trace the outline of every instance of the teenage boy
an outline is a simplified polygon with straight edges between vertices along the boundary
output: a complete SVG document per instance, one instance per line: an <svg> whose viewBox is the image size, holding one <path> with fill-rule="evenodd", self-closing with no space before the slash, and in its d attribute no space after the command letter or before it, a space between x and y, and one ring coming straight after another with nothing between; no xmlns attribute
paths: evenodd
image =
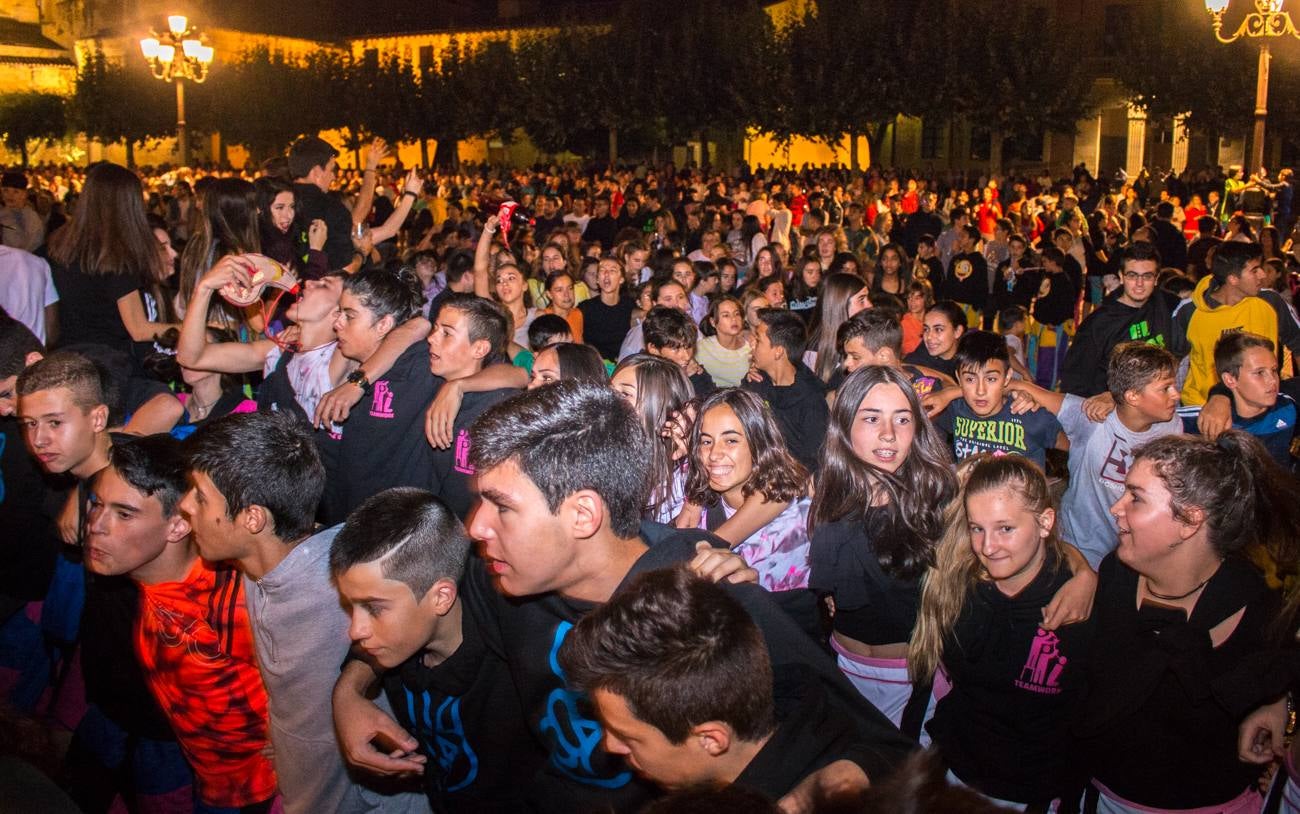
<svg viewBox="0 0 1300 814"><path fill-rule="evenodd" d="M63 350L37 361L17 376L18 410L28 450L46 473L75 478L71 546L62 547L41 620L44 631L69 651L78 642L87 706L76 727L65 765L73 796L86 811L107 811L119 794L133 805L171 804L191 795L191 776L167 720L149 692L133 649L133 629L139 605L138 591L127 576L86 575L81 564L86 527L85 509L94 476L107 466L113 440L108 430L110 413L101 372L88 358Z"/></svg>
<svg viewBox="0 0 1300 814"><path fill-rule="evenodd" d="M247 814L270 812L278 784L267 750L267 698L257 666L240 574L228 565L206 563L197 556L187 523L177 508L182 495L188 490L186 461L178 441L166 435L119 438L109 451L109 464L95 476L84 541L86 567L95 575L131 577L141 593L140 611L134 629L135 652L150 690L165 712L195 777L195 798L211 810L238 811Z"/></svg>
<svg viewBox="0 0 1300 814"><path fill-rule="evenodd" d="M735 555L708 547L715 538L702 531L673 529L639 520L650 489L645 466L653 440L641 429L633 409L606 386L563 380L516 396L486 412L475 425L473 454L483 498L467 531L480 545L481 559L472 559L462 586L466 612L474 615L491 651L506 660L530 728L551 757L537 780L544 811L637 810L651 793L616 757L600 749L601 724L587 716L585 698L568 686L555 654L581 617L612 597L630 576L688 561L708 578L725 579ZM817 784L833 775L861 788L863 777L880 778L911 744L851 687L824 653L775 605L772 596L755 585L727 585L761 629L775 670L803 664L838 716L855 726L854 766L839 760L819 773ZM357 763L394 770L406 764L378 753L368 742L387 726L362 695L369 667L346 667L335 696L335 721L344 751Z"/></svg>
<svg viewBox="0 0 1300 814"><path fill-rule="evenodd" d="M837 332L837 343L841 353L843 374L851 374L861 367L872 365L899 368L908 376L917 395L923 397L938 389L956 384L953 380L936 370L902 363L903 334L900 322L894 315L876 307L860 312L844 322ZM831 380L837 390L843 377Z"/></svg>
<svg viewBox="0 0 1300 814"><path fill-rule="evenodd" d="M952 439L954 456L959 461L982 452L997 455L1020 454L1044 468L1047 448L1068 449L1069 445L1057 419L1044 411L1032 411L1022 414L1013 413L1010 406L1011 398L1006 389L1010 376L1009 350L1001 335L983 331L970 331L959 342L956 357L960 392L950 390L951 402L935 419L935 426L947 432Z"/></svg>
<svg viewBox="0 0 1300 814"><path fill-rule="evenodd" d="M330 546L330 571L351 617L350 634L357 648L381 677L384 692L401 725L419 742L418 751L425 759L424 788L434 811L515 812L523 809L528 780L540 766L542 753L529 733L504 660L489 651L472 615L465 614L459 584L471 546L462 525L431 493L416 489L394 488L371 497L352 513Z"/></svg>
<svg viewBox="0 0 1300 814"><path fill-rule="evenodd" d="M199 555L209 562L230 562L241 572L261 676L267 692L269 732L284 810L289 814L323 812L420 811L426 805L422 794L384 796L354 783L343 766L330 714L330 697L337 670L349 651L348 616L340 607L328 570L329 548L338 526L313 534L313 518L324 487L325 471L306 425L287 414L259 412L226 416L202 427L187 441L190 454L189 490L180 502L180 511L190 526Z"/></svg>
<svg viewBox="0 0 1300 814"><path fill-rule="evenodd" d="M957 233L956 251L947 266L947 272L940 295L959 304L963 312L963 324L971 328L980 328L989 293L990 283L987 261L978 248L982 237L974 225L967 225Z"/></svg>
<svg viewBox="0 0 1300 814"><path fill-rule="evenodd" d="M905 361L911 364L936 370L955 380L956 372L955 355L958 342L967 329L964 312L959 304L950 300L943 300L933 304L925 313L923 318L922 345L906 356Z"/></svg>
<svg viewBox="0 0 1300 814"><path fill-rule="evenodd" d="M1074 260L1054 245L1042 251L1041 260L1043 270L1038 275L1037 295L1032 307L1032 315L1035 322L1034 329L1039 340L1035 361L1035 379L1038 384L1049 389L1056 386L1070 341L1069 332L1073 322L1080 291L1076 276L1068 267Z"/></svg>
<svg viewBox="0 0 1300 814"><path fill-rule="evenodd" d="M705 398L717 389L711 375L695 361L698 333L696 326L687 315L676 309L656 306L646 315L643 325L646 353L668 359L678 365L688 377L697 398Z"/></svg>
<svg viewBox="0 0 1300 814"><path fill-rule="evenodd" d="M331 270L341 269L354 263L354 248L350 239L352 220L347 207L338 199L328 194L335 179L338 151L327 142L315 136L303 136L291 145L288 155L288 169L294 181L294 189L299 213L306 224L318 219L324 221L328 229L324 250Z"/></svg>
<svg viewBox="0 0 1300 814"><path fill-rule="evenodd" d="M1031 396L1033 400L1056 415L1070 443L1069 485L1062 499L1059 517L1062 538L1080 550L1094 570L1117 543L1118 526L1109 509L1123 494L1126 477L1133 462L1133 450L1152 439L1182 432L1182 424L1176 415L1178 392L1175 379L1176 361L1168 351L1141 341L1117 345L1108 362L1108 386L1117 408L1102 421L1093 423L1084 412L1082 397L1050 391L1028 382L1012 382L1008 388Z"/></svg>
<svg viewBox="0 0 1300 814"><path fill-rule="evenodd" d="M1138 241L1123 249L1120 258L1122 287L1117 296L1107 297L1100 307L1087 316L1072 339L1061 369L1060 385L1063 391L1087 398L1106 391L1106 361L1114 347L1125 341L1142 341L1165 348L1172 340L1173 312L1179 300L1156 285L1160 269L1160 256L1152 243Z"/></svg>
<svg viewBox="0 0 1300 814"><path fill-rule="evenodd" d="M1274 459L1288 472L1293 468L1291 445L1297 431L1297 408L1292 396L1280 392L1281 385L1274 343L1268 338L1245 332L1230 332L1223 335L1215 345L1214 357L1221 384L1231 394L1232 426L1258 437ZM1219 394L1220 388L1211 389L1211 396Z"/></svg>
<svg viewBox="0 0 1300 814"><path fill-rule="evenodd" d="M661 278L651 282L651 298L652 306L661 306L676 309L689 316L688 289L680 282L673 278ZM644 351L644 321L633 327L627 334L619 349L619 361L633 354Z"/></svg>
<svg viewBox="0 0 1300 814"><path fill-rule="evenodd" d="M583 316L584 340L598 349L604 359L614 360L618 358L620 347L628 333L635 304L631 298L623 296L623 266L616 258L606 257L599 260L597 268L598 295L582 302L577 306Z"/></svg>
<svg viewBox="0 0 1300 814"><path fill-rule="evenodd" d="M774 678L783 691L780 721L773 691L774 673L762 633L742 605L724 589L679 567L642 573L605 604L586 615L565 640L558 657L571 686L589 697L604 729L605 750L623 756L641 776L668 790L736 785L749 788L776 802L808 775L840 757L852 742L853 730L847 721L833 717L819 694L803 692L807 679L793 670Z"/></svg>
<svg viewBox="0 0 1300 814"><path fill-rule="evenodd" d="M801 360L806 341L804 322L796 315L786 309L760 309L752 359L753 373L742 382L742 387L755 392L768 403L781 430L788 449L811 473L819 469L820 450L827 430L829 413L825 398L826 386Z"/></svg>
<svg viewBox="0 0 1300 814"><path fill-rule="evenodd" d="M1288 348L1294 353L1300 352L1300 329L1295 312L1277 293L1262 287L1265 274L1260 244L1228 241L1215 250L1210 273L1197 284L1190 299L1180 305L1174 315L1173 341L1169 348L1179 357L1190 355L1188 373L1182 389L1182 403L1190 407L1201 407L1217 379L1213 365L1213 347L1220 337L1228 330L1244 331L1260 335Z"/></svg>

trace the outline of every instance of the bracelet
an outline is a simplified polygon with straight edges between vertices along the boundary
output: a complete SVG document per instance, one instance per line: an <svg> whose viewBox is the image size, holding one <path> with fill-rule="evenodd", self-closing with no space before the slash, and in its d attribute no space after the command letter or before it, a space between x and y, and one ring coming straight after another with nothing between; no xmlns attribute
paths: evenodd
<svg viewBox="0 0 1300 814"><path fill-rule="evenodd" d="M377 168L367 168L363 170L363 174L366 173L375 173L377 172Z"/></svg>
<svg viewBox="0 0 1300 814"><path fill-rule="evenodd" d="M413 199L418 198L417 194L411 191L407 190L402 193L401 197L409 196Z"/></svg>

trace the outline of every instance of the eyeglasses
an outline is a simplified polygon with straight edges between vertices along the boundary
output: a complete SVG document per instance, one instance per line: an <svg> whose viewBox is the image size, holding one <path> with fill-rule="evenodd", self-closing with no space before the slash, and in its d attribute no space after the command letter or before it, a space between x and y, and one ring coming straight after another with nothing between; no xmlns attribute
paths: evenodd
<svg viewBox="0 0 1300 814"><path fill-rule="evenodd" d="M1123 275L1124 280L1131 282L1153 283L1157 278L1157 274L1150 273L1125 272Z"/></svg>

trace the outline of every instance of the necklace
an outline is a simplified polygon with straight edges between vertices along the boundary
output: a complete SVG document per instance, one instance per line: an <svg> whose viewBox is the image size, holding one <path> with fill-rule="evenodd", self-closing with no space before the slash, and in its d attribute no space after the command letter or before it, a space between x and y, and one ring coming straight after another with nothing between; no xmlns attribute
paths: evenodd
<svg viewBox="0 0 1300 814"><path fill-rule="evenodd" d="M191 398L191 404L187 405L191 420L194 421L200 420L207 415L208 411L220 400L220 395L217 398L206 404L198 404L196 399Z"/></svg>
<svg viewBox="0 0 1300 814"><path fill-rule="evenodd" d="M1213 577L1217 571L1217 570L1204 580L1186 593L1179 595L1165 595L1158 593L1151 588L1149 578L1146 582L1146 591L1152 597L1164 601L1180 601L1190 596L1203 588Z"/></svg>

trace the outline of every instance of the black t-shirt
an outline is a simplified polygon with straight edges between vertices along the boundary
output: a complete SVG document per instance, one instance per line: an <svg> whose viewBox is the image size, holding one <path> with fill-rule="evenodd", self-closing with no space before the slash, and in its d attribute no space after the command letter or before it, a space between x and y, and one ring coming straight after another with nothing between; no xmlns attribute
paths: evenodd
<svg viewBox="0 0 1300 814"><path fill-rule="evenodd" d="M920 580L895 577L887 573L881 565L872 540L881 533L892 533L885 527L883 510L875 509L868 518L854 517L817 525L811 538L809 586L818 593L833 597L835 605L833 628L844 635L868 645L893 644L910 640L919 607L921 586ZM876 533L868 534L869 522Z"/></svg>
<svg viewBox="0 0 1300 814"><path fill-rule="evenodd" d="M1111 553L1098 566L1099 582L1094 607L1096 646L1090 655L1087 688L1076 729L1083 758L1092 776L1124 799L1157 809L1183 809L1219 806L1255 786L1260 769L1237 758L1238 724L1248 712L1280 695L1286 686L1271 686L1265 679L1266 668L1277 652L1268 632L1279 611L1279 599L1252 564L1234 555L1227 558L1202 591L1191 616L1150 604L1136 605L1139 575ZM1217 647L1210 647L1209 630L1242 609L1246 611L1230 636Z"/></svg>
<svg viewBox="0 0 1300 814"><path fill-rule="evenodd" d="M505 661L487 649L473 614L462 614L462 644L453 655L434 667L424 666L422 650L383 677L384 692L400 724L419 741L419 752L429 758L422 779L434 812L461 811L509 814L529 808L525 802L533 774L540 768L544 754L528 730Z"/></svg>
<svg viewBox="0 0 1300 814"><path fill-rule="evenodd" d="M1053 632L1041 629L1042 610L1071 576L1067 568L1052 556L1032 582L1014 597L1004 596L992 582L981 582L972 590L954 626L945 639L942 661L953 689L940 700L927 727L946 763L960 780L993 797L1025 803L1045 803L1079 788L1083 780L1068 735L1085 683L1085 673L1092 635L1092 622L1067 625Z"/></svg>
<svg viewBox="0 0 1300 814"><path fill-rule="evenodd" d="M622 344L631 326L631 317L635 306L631 300L621 297L618 303L613 306L606 305L598 295L579 303L578 307L583 317L583 333L585 342L595 347L606 360L617 361Z"/></svg>
<svg viewBox="0 0 1300 814"><path fill-rule="evenodd" d="M931 355L923 343L905 357L905 363L921 367L926 367L944 374L955 379L957 363L955 354L951 359L945 359Z"/></svg>
<svg viewBox="0 0 1300 814"><path fill-rule="evenodd" d="M375 381L369 391L353 409L343 426L343 436L333 470L327 473L340 505L327 512L332 518L346 516L368 497L391 487L408 486L433 490L433 451L425 438L424 423L426 410L442 381L430 373L427 346L423 343L415 343L400 355L387 374Z"/></svg>
<svg viewBox="0 0 1300 814"><path fill-rule="evenodd" d="M351 214L341 200L321 191L315 184L295 183L294 187L299 221L310 224L312 220L319 219L324 221L328 230L324 251L328 259L329 269L338 270L350 263L354 252L350 234L352 221Z"/></svg>
<svg viewBox="0 0 1300 814"><path fill-rule="evenodd" d="M607 216L603 218L592 218L587 224L582 236L584 240L591 242L599 242L604 251L608 251L613 247L614 239L617 233L618 227L617 221L613 217Z"/></svg>
<svg viewBox="0 0 1300 814"><path fill-rule="evenodd" d="M133 274L92 275L84 273L78 265L67 267L57 263L50 263L56 289L59 293L59 339L57 345L61 348L81 343L105 346L131 354L132 339L123 322L118 307L118 300L141 289L140 277Z"/></svg>
<svg viewBox="0 0 1300 814"><path fill-rule="evenodd" d="M495 404L519 392L513 389L499 389L485 392L466 392L453 425L453 443L449 449L432 449L432 482L430 489L464 522L479 493L473 488L474 469L470 461L471 446L470 427L477 418ZM417 440L424 444L425 440L422 433ZM440 388L443 381L435 376Z"/></svg>
<svg viewBox="0 0 1300 814"><path fill-rule="evenodd" d="M1035 273L1038 281L1037 298L1032 311L1034 318L1041 323L1051 326L1059 325L1073 318L1080 288L1073 280L1069 272L1051 273L1044 271Z"/></svg>
<svg viewBox="0 0 1300 814"><path fill-rule="evenodd" d="M812 473L819 469L821 448L825 439L829 418L829 410L825 398L826 386L805 364L797 362L795 382L787 386L776 386L765 373L759 382L744 380L741 386L756 393L767 402L780 429L789 452Z"/></svg>
<svg viewBox="0 0 1300 814"><path fill-rule="evenodd" d="M601 749L602 730L586 699L568 688L554 655L573 626L596 605L549 593L523 598L507 598L497 591L481 560L472 557L466 576L463 596L467 614L474 614L489 649L507 662L528 726L551 756L538 779L541 810L560 812L600 810L634 811L658 792L635 775L620 758ZM854 733L853 742L841 755L861 765L870 777L881 777L914 746L849 684L830 657L778 607L771 594L756 585L723 585L744 606L765 636L775 676L798 664L810 669L817 687L824 690L834 717L851 723ZM641 538L650 548L635 562L621 584L646 571L675 566L694 558L696 541L708 540L718 547L726 544L702 531L673 529L655 523L642 523Z"/></svg>
<svg viewBox="0 0 1300 814"><path fill-rule="evenodd" d="M983 255L977 252L955 255L950 262L947 275L942 288L942 297L982 310L988 300L989 284L987 262Z"/></svg>
<svg viewBox="0 0 1300 814"><path fill-rule="evenodd" d="M14 417L0 418L0 530L0 560L5 564L0 570L0 596L22 602L43 600L48 589L60 543L55 534L52 489L49 481L27 451L21 426ZM0 609L0 623L6 618L6 613ZM7 603L0 599L0 607Z"/></svg>

